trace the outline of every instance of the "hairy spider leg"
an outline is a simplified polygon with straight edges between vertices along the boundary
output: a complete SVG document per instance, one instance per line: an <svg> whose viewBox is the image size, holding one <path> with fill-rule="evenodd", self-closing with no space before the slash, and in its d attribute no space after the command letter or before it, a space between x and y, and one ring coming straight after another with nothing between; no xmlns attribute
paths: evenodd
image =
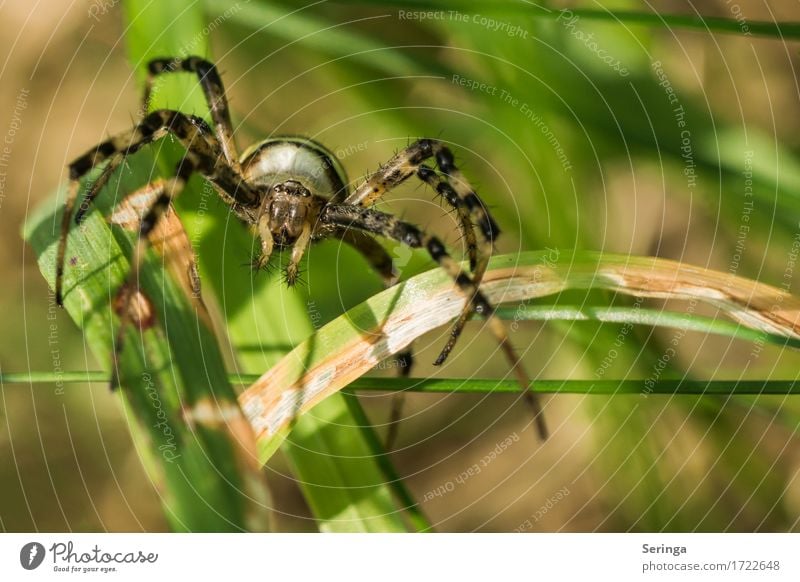
<svg viewBox="0 0 800 582"><path fill-rule="evenodd" d="M79 190L81 178L106 160L113 159L120 154L124 157L138 151L141 147L158 139L169 133L175 136L200 163L205 176L220 187L220 193L223 201L232 206L238 204L252 206L258 199L257 193L232 169L220 162L220 155L216 152L215 139L209 128L202 119L171 110L157 110L145 117L137 126L98 145L73 161L69 166L70 185L65 203L56 262L56 300L59 305L63 305L63 277L68 236L73 209Z"/></svg>
<svg viewBox="0 0 800 582"><path fill-rule="evenodd" d="M400 220L391 215L371 209L342 205L330 205L324 209L321 218L321 223L346 228L355 228L395 240L412 248L425 248L432 259L450 275L466 298L473 311L485 317L488 326L505 355L518 382L522 388L525 400L533 410L534 418L539 435L542 440L546 439L548 433L539 399L531 389L531 382L510 341L505 325L496 315L494 309L479 289L475 282L447 252L444 246L438 238L425 232L414 225Z"/></svg>
<svg viewBox="0 0 800 582"><path fill-rule="evenodd" d="M78 208L75 218L75 223L80 225L94 201L109 181L113 173L124 161L125 157L124 153L118 152L110 158L103 172L98 178L90 187L85 194ZM140 112L140 120L146 117L149 108L154 80L158 73L153 73L148 66L148 76L145 83L145 87L143 95L143 106ZM175 65L176 69L180 65Z"/></svg>
<svg viewBox="0 0 800 582"><path fill-rule="evenodd" d="M216 67L213 63L196 56L191 56L186 58L159 58L151 60L148 64L148 75L146 80L143 101L143 111L148 110L152 96L155 80L159 75L177 72L184 72L196 74L199 81L211 114L215 133L224 155L229 165L239 172L241 171L238 152L235 141L228 103L223 83Z"/></svg>
<svg viewBox="0 0 800 582"><path fill-rule="evenodd" d="M131 268L125 281L118 291L118 296L121 300L118 312L120 320L116 332L112 352L112 361L110 387L113 391L119 387L119 361L124 345L125 333L131 322L131 304L139 288L139 281L140 265L144 250L139 248L142 244L141 231L144 220L140 220L136 243L131 260ZM158 198L165 195L167 184L164 179L157 179L127 195L125 199L133 199L145 195L152 200L151 205Z"/></svg>
<svg viewBox="0 0 800 582"><path fill-rule="evenodd" d="M371 236L361 231L343 229L335 232L334 235L354 248L365 258L370 266L381 276L384 287L388 289L397 283L398 275L392 258L383 246ZM392 450L396 442L405 399L405 395L402 391L393 395L392 400L388 430L385 443L385 450ZM409 377L413 363L412 349L410 345L404 350L397 354L401 377Z"/></svg>
<svg viewBox="0 0 800 582"><path fill-rule="evenodd" d="M106 166L100 175L90 186L83 197L75 215L75 224L80 225L97 197L108 183L115 170L124 162L125 154L118 152L110 157Z"/></svg>
<svg viewBox="0 0 800 582"><path fill-rule="evenodd" d="M457 212L461 229L467 245L467 252L476 288L480 285L500 229L477 194L455 164L452 152L441 141L430 139L420 139L400 152L365 181L344 203L370 207L387 192L414 175L429 185ZM468 302L451 329L450 337L434 363L439 366L447 359L471 314L472 304ZM423 163L433 157L443 177ZM473 227L477 226L482 236L479 243Z"/></svg>
<svg viewBox="0 0 800 582"><path fill-rule="evenodd" d="M132 301L140 287L139 282L140 271L147 248L150 244L149 236L171 204L184 188L191 174L196 172L208 173L209 167L203 167L204 160L189 150L185 157L178 163L175 177L157 180L133 192L129 197L134 197L145 192L152 197L152 201L147 209L143 212L131 261L131 267L126 280L122 287L122 297L120 319L115 338L111 381L110 386L113 391L119 386L118 368L119 360L124 344L125 333L131 322L130 314Z"/></svg>

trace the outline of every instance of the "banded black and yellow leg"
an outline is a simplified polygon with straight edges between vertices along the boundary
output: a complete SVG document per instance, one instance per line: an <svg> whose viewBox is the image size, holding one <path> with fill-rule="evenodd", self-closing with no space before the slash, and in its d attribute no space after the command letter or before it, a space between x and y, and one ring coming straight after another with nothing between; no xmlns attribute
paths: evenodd
<svg viewBox="0 0 800 582"><path fill-rule="evenodd" d="M361 231L345 229L336 233L336 236L354 248L366 259L369 264L381 277L384 288L390 288L398 282L398 275L392 258L385 248L381 245L370 235ZM392 450L397 439L401 419L404 406L405 396L403 392L393 394L388 429L385 444L386 450ZM399 374L403 377L409 377L413 363L412 349L410 345L403 351L398 353L396 358L399 368Z"/></svg>
<svg viewBox="0 0 800 582"><path fill-rule="evenodd" d="M240 171L237 147L235 143L229 107L221 78L214 64L197 56L192 56L184 58L159 58L148 62L148 76L145 84L144 99L144 111L148 109L152 95L155 81L159 75L177 72L193 73L197 76L210 110L215 133L228 164L236 170Z"/></svg>
<svg viewBox="0 0 800 582"><path fill-rule="evenodd" d="M418 177L429 185L447 201L458 213L465 239L472 272L472 278L477 288L481 282L493 250L493 242L484 236L479 242L475 235L471 213L464 198L459 195L454 187L448 179L443 178L428 166L422 165L417 170ZM451 329L450 338L433 364L440 365L445 361L455 344L471 314L470 306L468 302Z"/></svg>
<svg viewBox="0 0 800 582"><path fill-rule="evenodd" d="M236 150L227 102L220 76L213 64L198 57L189 57L185 59L155 59L148 64L148 75L145 85L141 118L145 118L148 112L155 80L159 74L177 71L184 71L196 74L199 79L210 110L215 127L215 133L221 149L228 162L233 164L235 169L239 170L238 154ZM110 160L106 169L85 196L79 207L75 220L79 225L93 201L109 180L111 175L124 159L124 155L118 155Z"/></svg>
<svg viewBox="0 0 800 582"><path fill-rule="evenodd" d="M82 200L75 215L75 224L80 225L97 197L108 183L115 170L123 163L125 156L121 153L116 153L109 159L107 164L100 175L90 186Z"/></svg>
<svg viewBox="0 0 800 582"><path fill-rule="evenodd" d="M483 316L486 320L488 327L503 351L514 375L523 390L526 401L532 409L538 432L542 439L546 439L547 431L538 397L530 390L531 384L530 379L511 345L505 325L496 315L494 309L481 292L474 281L447 252L440 240L409 223L403 222L391 215L371 209L350 207L345 205L331 205L324 210L321 218L324 223L345 228L353 228L387 237L412 247L426 249L432 259L452 277L459 289L466 298L470 311Z"/></svg>
<svg viewBox="0 0 800 582"><path fill-rule="evenodd" d="M397 154L377 171L367 178L365 182L346 199L345 203L367 208L373 206L382 196L416 174L418 178L432 186L457 213L461 230L467 244L467 255L473 270L478 262L478 249L470 215L464 200L460 199L455 188L450 185L447 176L443 180L434 170L422 164L435 156L441 144L433 140L424 139L415 142Z"/></svg>
<svg viewBox="0 0 800 582"><path fill-rule="evenodd" d="M454 209L458 210L456 197L462 201L470 218L470 224L477 226L485 240L493 243L501 231L475 191L455 164L453 153L441 141L430 139L420 139L401 151L374 173L367 178L364 183L346 199L344 203L366 207L370 207L389 191L398 186L416 173L419 178L427 182L430 170L428 167L420 173L420 169L425 161L434 158L437 166L444 176L447 186L454 191L455 197L449 192L441 192L438 182L432 185Z"/></svg>
<svg viewBox="0 0 800 582"><path fill-rule="evenodd" d="M236 172L221 162L216 141L208 126L202 119L171 110L158 110L150 114L131 130L103 142L75 160L68 166L70 184L65 204L56 263L56 301L61 306L63 298L63 276L68 232L75 203L80 187L80 180L94 168L108 160L109 164L98 180L103 185L107 182L114 168L119 165L126 156L136 152L145 145L153 142L168 134L172 134L184 145L199 169L213 182L219 186L222 199L229 204L251 204L257 199L257 195ZM85 202L81 205L82 209L101 191L95 186L90 191ZM86 211L80 211L75 220L83 219Z"/></svg>
<svg viewBox="0 0 800 582"><path fill-rule="evenodd" d="M195 162L186 157L179 163L175 177L161 180L147 185L129 195L130 199L142 194L153 200L142 215L126 282L121 288L122 295L118 307L120 321L115 337L112 371L111 388L116 389L119 384L118 372L119 360L124 344L125 335L131 322L132 302L140 296L140 272L146 251L150 244L150 235L172 202L186 186L189 176L198 169Z"/></svg>
<svg viewBox="0 0 800 582"><path fill-rule="evenodd" d="M69 186L62 216L61 230L56 260L56 271L55 298L58 305L63 305L63 278L67 239L75 203L80 189L80 179L97 166L109 160L109 164L98 179L101 186L107 182L115 168L120 164L125 155L135 152L143 145L166 135L167 131L161 124L151 131L142 131L139 124L131 131L105 141L72 162L69 166ZM83 219L89 204L99 192L99 188L92 187L81 205L76 221Z"/></svg>
<svg viewBox="0 0 800 582"><path fill-rule="evenodd" d="M500 232L499 228L483 202L455 164L452 152L445 146L436 141L434 148L438 168L447 178L446 187L437 186L446 191L452 188L459 200L463 201L464 210L469 216L469 223L477 227L482 236L480 246L476 255L478 260L471 265L473 281L479 286L485 273L490 258L494 249L494 244ZM433 365L441 365L448 357L464 328L470 316L469 308L465 308L451 327L450 337L437 358ZM452 195L443 193L443 196Z"/></svg>
<svg viewBox="0 0 800 582"><path fill-rule="evenodd" d="M461 231L465 239L467 253L476 287L480 285L493 250L494 242L499 234L499 228L478 196L455 164L452 152L440 141L423 138L401 151L379 170L372 175L347 199L345 203L369 207L387 192L415 174L419 179L428 184L457 212ZM452 326L450 338L435 362L438 366L445 361L455 344L470 316L468 305ZM433 157L443 176L422 163ZM479 242L472 227L477 227L482 236Z"/></svg>

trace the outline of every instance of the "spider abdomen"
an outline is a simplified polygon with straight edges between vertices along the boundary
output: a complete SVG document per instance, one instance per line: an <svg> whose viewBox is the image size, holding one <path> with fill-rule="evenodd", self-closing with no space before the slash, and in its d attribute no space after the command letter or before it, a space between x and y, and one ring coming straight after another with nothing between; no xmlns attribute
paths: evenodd
<svg viewBox="0 0 800 582"><path fill-rule="evenodd" d="M269 139L257 144L244 153L241 162L245 178L249 183L271 188L278 184L293 181L302 185L313 195L334 201L343 200L347 195L345 174L335 157L328 149L312 140L298 137L279 137Z"/></svg>

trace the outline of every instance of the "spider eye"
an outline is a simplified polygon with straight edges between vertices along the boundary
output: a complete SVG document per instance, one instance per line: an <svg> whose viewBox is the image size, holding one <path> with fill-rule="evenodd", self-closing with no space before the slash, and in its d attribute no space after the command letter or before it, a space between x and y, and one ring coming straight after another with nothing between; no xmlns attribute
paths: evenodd
<svg viewBox="0 0 800 582"><path fill-rule="evenodd" d="M287 180L287 181L277 184L273 188L273 192L277 194L285 194L289 196L302 197L310 197L311 195L309 190L299 182L292 180Z"/></svg>

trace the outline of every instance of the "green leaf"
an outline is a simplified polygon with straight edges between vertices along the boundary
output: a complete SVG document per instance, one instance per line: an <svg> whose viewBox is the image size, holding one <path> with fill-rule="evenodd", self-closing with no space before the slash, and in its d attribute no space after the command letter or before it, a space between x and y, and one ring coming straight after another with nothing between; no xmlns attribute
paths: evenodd
<svg viewBox="0 0 800 582"><path fill-rule="evenodd" d="M254 442L252 433L238 406L217 340L202 303L190 297L181 276L172 267L187 268L191 263L191 254L179 253L166 257L167 269L153 251L149 253L141 270L139 285L144 313L141 332L130 326L118 361L120 393L135 423L134 436L147 469L160 490L165 513L175 531L234 531L267 529L270 503L263 474L253 459ZM110 363L117 324L118 289L128 278L133 236L117 227L111 228L100 212L92 212L81 227L73 227L69 236L65 282L65 310L84 331L86 340L100 361ZM52 288L55 270L55 253L62 210L59 197L43 205L24 227L24 235L36 253L40 268ZM128 193L152 179L155 159L147 153L137 155L129 173L110 182L107 190ZM196 34L202 27L202 14L190 3L174 3L170 5L182 11L184 25L179 35ZM173 228L178 243L190 247L180 226L171 214L159 223L159 229ZM109 208L102 200L98 207L103 212ZM198 354L202 355L202 365L198 365Z"/></svg>
<svg viewBox="0 0 800 582"><path fill-rule="evenodd" d="M504 13L510 16L524 16L547 19L566 19L574 17L626 25L641 25L658 27L695 29L710 32L744 35L756 35L789 40L800 39L800 22L757 21L746 19L740 20L713 16L673 14L627 10L621 10L572 8L554 9L526 2L504 0L491 2L491 10L497 13ZM371 6L397 6L407 10L460 11L466 13L481 13L487 10L488 4L475 0L449 0L445 2L430 0L380 0L376 2L369 0L337 0L341 4L367 4Z"/></svg>
<svg viewBox="0 0 800 582"><path fill-rule="evenodd" d="M346 402L340 397L329 400L316 416L304 418L283 450L291 464L320 528L326 531L407 531L392 497L392 491L361 430L351 417ZM251 342L256 339L267 347L293 345L312 332L304 301L299 294L284 288L276 281L253 280L251 272L241 267L241 257L247 257L253 246L253 237L239 225L230 223L230 216L220 204L209 204L206 193L196 186L193 191L186 192L176 206L191 239L198 247L198 264L206 296L219 298L228 336L234 344ZM184 56L188 54L207 54L207 31L197 19L186 15L186 5L135 0L127 3L126 15L130 23L129 46L131 62L141 71L149 59L159 56ZM208 112L196 79L190 75L170 75L156 94L153 106L169 106L207 117ZM233 353L238 369L246 373L260 373L269 368L280 353L268 350L264 353ZM234 15L250 10L270 10L266 5L249 4L228 12ZM238 254L232 260L230 248ZM201 3L190 3L196 8Z"/></svg>
<svg viewBox="0 0 800 582"><path fill-rule="evenodd" d="M294 46L315 50L323 54L350 59L354 62L398 76L420 74L436 69L435 65L423 66L381 42L362 34L352 32L349 28L361 22L379 22L386 19L387 15L370 16L337 24L309 15L309 11L301 9L291 10L264 3L252 2L236 6L235 11L225 0L204 0L211 12L218 15L227 15L232 21L274 38L286 41L274 54L284 50L291 51Z"/></svg>
<svg viewBox="0 0 800 582"><path fill-rule="evenodd" d="M434 269L376 295L325 326L281 360L240 396L240 402L257 432L261 460L269 458L291 423L392 355L402 350L416 338L450 321L458 315L465 300L451 278L440 269ZM523 302L523 306L514 319L525 319L537 311L526 308L525 302L569 289L603 289L630 296L686 300L691 307L688 314L674 314L662 320L686 330L700 327L692 312L698 302L712 305L752 332L747 338L763 342L768 335L779 336L796 345L800 337L800 300L779 289L740 277L662 259L583 252L569 254L546 251L494 257L484 278L483 292L492 303ZM710 326L706 321L706 327L721 333L737 333L728 325ZM651 315L627 314L630 320L659 321Z"/></svg>
<svg viewBox="0 0 800 582"><path fill-rule="evenodd" d="M129 330L119 361L120 393L137 429L133 432L143 462L160 490L165 513L173 528L179 531L223 531L267 529L269 500L265 482L252 458L253 434L237 405L213 331L207 326L201 307L190 301L180 283L164 270L159 259L150 253L141 272L140 286L159 322L170 321L170 326L155 325L139 334ZM126 279L132 247L127 234L110 228L99 212L92 212L80 229L74 227L69 238L65 302L66 311L83 330L87 342L100 362L111 363L114 332L118 324L113 306L117 291ZM57 230L62 210L52 211L58 200L46 204L26 223L24 236L36 252L40 269L52 288L54 283ZM217 422L217 411L227 411L228 422ZM197 366L197 354L202 354L203 365ZM142 174L134 172L133 178L142 178Z"/></svg>

